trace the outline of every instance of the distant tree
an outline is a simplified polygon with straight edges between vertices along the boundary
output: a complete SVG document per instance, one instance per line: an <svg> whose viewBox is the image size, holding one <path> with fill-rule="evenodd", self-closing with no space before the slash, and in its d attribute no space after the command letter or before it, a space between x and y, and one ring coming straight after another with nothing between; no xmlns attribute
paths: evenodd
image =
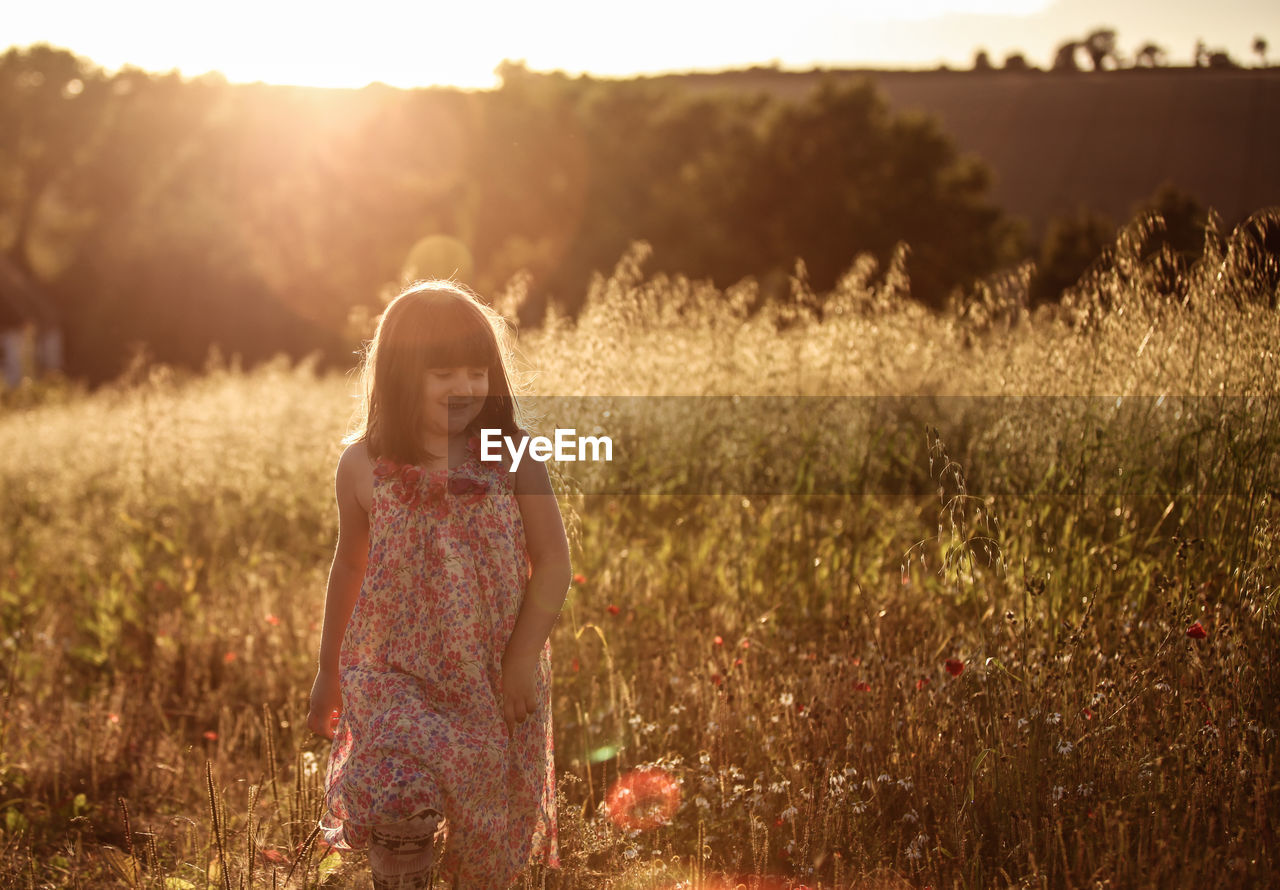
<svg viewBox="0 0 1280 890"><path fill-rule="evenodd" d="M1252 49L1255 54L1259 56L1261 66L1266 68L1268 64L1267 59L1268 41L1261 35L1255 37L1252 45Z"/></svg>
<svg viewBox="0 0 1280 890"><path fill-rule="evenodd" d="M1208 52L1203 39L1197 39L1194 49L1193 56L1193 63L1195 67L1201 67L1207 64L1207 56Z"/></svg>
<svg viewBox="0 0 1280 890"><path fill-rule="evenodd" d="M1220 49L1218 50L1213 50L1208 53L1207 63L1208 67L1215 69L1235 69L1241 67L1230 56L1225 50Z"/></svg>
<svg viewBox="0 0 1280 890"><path fill-rule="evenodd" d="M1114 29L1106 28L1100 28L1092 31L1085 38L1083 45L1090 58L1094 71L1102 71L1109 60L1114 66L1118 61L1116 50L1116 33Z"/></svg>
<svg viewBox="0 0 1280 890"><path fill-rule="evenodd" d="M106 77L99 68L65 50L41 44L24 49L11 48L0 57L0 184L0 226L14 233L7 249L12 261L27 275L34 275L31 259L32 236L39 210L57 189L60 182L90 154L110 97Z"/></svg>
<svg viewBox="0 0 1280 890"><path fill-rule="evenodd" d="M747 177L750 187L739 187L734 167L721 174L733 203L721 204L707 217L731 228L727 255L742 271L743 257L761 268L792 268L796 257L804 257L815 290L831 288L856 252L866 250L886 263L897 241L907 241L912 251L907 265L913 297L930 306L941 306L951 288L999 266L1007 229L1000 211L989 201L990 174L973 160L964 159L934 118L894 115L870 81L844 85L826 82L805 104L778 103L762 123L758 159ZM684 228L681 238L704 237L697 228ZM739 148L729 160L736 166L745 152ZM673 197L687 204L693 197L686 191ZM695 117L689 126L703 126Z"/></svg>
<svg viewBox="0 0 1280 890"><path fill-rule="evenodd" d="M1059 301L1064 290L1074 285L1114 237L1115 226L1106 218L1086 209L1081 209L1074 214L1056 218L1050 222L1041 245L1037 266L1030 285L1030 300L1033 305Z"/></svg>
<svg viewBox="0 0 1280 890"><path fill-rule="evenodd" d="M1188 270L1204 249L1208 217L1206 208L1193 196L1170 182L1165 182L1145 201L1134 207L1134 214L1155 212L1160 218L1163 228L1148 235L1141 252L1142 258L1149 271L1153 285L1162 293L1175 293Z"/></svg>
<svg viewBox="0 0 1280 890"><path fill-rule="evenodd" d="M1153 239L1149 246L1154 247L1166 243L1174 253L1190 256L1198 256L1202 251L1204 240L1204 228L1207 222L1207 209L1193 196L1167 180L1147 199L1134 208L1134 213L1151 212L1158 213L1164 224L1164 229L1160 236Z"/></svg>
<svg viewBox="0 0 1280 890"><path fill-rule="evenodd" d="M1030 66L1025 57L1021 52L1014 52L1007 55L1004 62L1004 69L1007 71L1025 71L1030 70Z"/></svg>
<svg viewBox="0 0 1280 890"><path fill-rule="evenodd" d="M1077 53L1081 46L1080 41L1070 40L1063 43L1057 48L1052 66L1052 71L1065 72L1075 72L1079 70L1077 59Z"/></svg>
<svg viewBox="0 0 1280 890"><path fill-rule="evenodd" d="M986 49L979 49L976 53L974 58L973 67L973 71L991 71L993 67Z"/></svg>
<svg viewBox="0 0 1280 890"><path fill-rule="evenodd" d="M1151 68L1162 67L1166 64L1167 54L1164 48L1153 42L1147 42L1140 47L1135 54L1135 67L1144 67Z"/></svg>

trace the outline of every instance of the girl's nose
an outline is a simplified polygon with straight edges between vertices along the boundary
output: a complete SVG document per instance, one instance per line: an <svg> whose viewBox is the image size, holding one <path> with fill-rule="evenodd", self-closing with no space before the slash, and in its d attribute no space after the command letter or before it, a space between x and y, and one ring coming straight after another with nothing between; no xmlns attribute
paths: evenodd
<svg viewBox="0 0 1280 890"><path fill-rule="evenodd" d="M451 376L449 383L449 395L465 398L469 398L478 394L482 387L482 382L473 378L466 369L460 369Z"/></svg>

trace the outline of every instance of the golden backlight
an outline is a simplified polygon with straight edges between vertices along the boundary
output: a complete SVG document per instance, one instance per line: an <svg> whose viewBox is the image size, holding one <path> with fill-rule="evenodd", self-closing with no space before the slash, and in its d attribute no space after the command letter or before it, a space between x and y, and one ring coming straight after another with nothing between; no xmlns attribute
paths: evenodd
<svg viewBox="0 0 1280 890"><path fill-rule="evenodd" d="M377 81L400 87L443 85L484 88L496 85L495 68L505 59L525 61L531 68L621 76L644 72L738 67L778 60L791 67L847 60L889 65L925 51L939 57L948 51L902 36L904 26L954 14L1016 18L1044 11L1050 0L922 0L914 2L812 0L781 6L775 2L653 0L643 5L602 4L593 0L550 0L544 3L498 0L479 5L373 0L367 4L230 1L211 7L143 0L108 5L76 1L53 7L25 3L6 13L5 37L18 46L44 41L73 50L110 69L126 64L159 71L177 69L189 77L217 70L234 82L265 82L330 87L359 87Z"/></svg>

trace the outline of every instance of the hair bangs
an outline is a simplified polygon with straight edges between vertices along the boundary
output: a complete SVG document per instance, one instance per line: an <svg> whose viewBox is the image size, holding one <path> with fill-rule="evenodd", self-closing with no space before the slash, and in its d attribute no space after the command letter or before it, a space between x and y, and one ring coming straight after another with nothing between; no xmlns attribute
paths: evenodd
<svg viewBox="0 0 1280 890"><path fill-rule="evenodd" d="M444 299L430 301L429 318L423 317L420 324L415 325L415 341L416 363L420 369L467 367L493 368L499 365L496 335L489 321L477 307L450 295Z"/></svg>

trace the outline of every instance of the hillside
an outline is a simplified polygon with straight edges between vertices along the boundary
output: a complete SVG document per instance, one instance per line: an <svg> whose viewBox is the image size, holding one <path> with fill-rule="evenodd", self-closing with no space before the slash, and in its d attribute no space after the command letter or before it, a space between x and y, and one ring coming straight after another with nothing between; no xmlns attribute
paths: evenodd
<svg viewBox="0 0 1280 890"><path fill-rule="evenodd" d="M933 71L907 72L847 71L829 72L837 78L872 77L895 111L917 111L936 116L962 150L984 159L994 174L993 196L1009 213L1025 219L1038 234L1048 219L1083 205L1103 212L1119 223L1164 181L1171 181L1233 222L1261 207L1280 203L1280 67L1263 70L1143 69L1077 74ZM668 76L693 91L751 90L799 99L816 87L824 73L759 70Z"/></svg>

